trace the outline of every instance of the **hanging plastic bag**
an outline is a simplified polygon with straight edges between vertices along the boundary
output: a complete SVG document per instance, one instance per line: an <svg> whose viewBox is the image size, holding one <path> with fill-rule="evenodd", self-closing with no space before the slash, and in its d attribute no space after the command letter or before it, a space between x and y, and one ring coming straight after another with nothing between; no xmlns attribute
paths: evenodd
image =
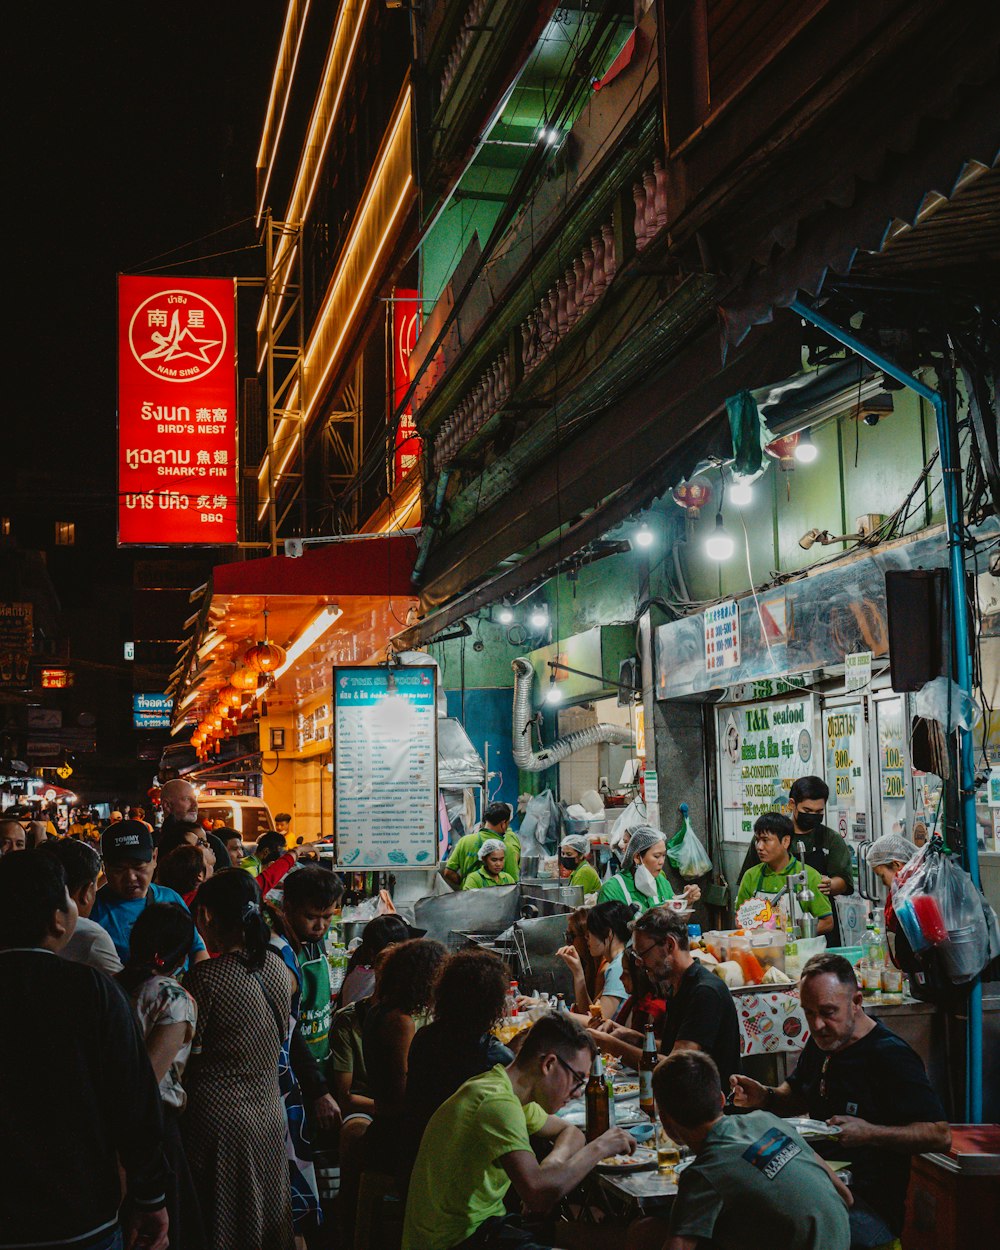
<svg viewBox="0 0 1000 1250"><path fill-rule="evenodd" d="M680 828L667 845L667 856L674 868L685 878L692 879L703 876L712 870L712 863L703 845L694 832L688 814L688 804L680 804L682 823Z"/></svg>
<svg viewBox="0 0 1000 1250"><path fill-rule="evenodd" d="M626 807L622 811L615 821L610 831L608 839L610 848L616 852L620 850L625 839L626 833L640 825L648 824L647 810L644 801L640 798L636 798Z"/></svg>
<svg viewBox="0 0 1000 1250"><path fill-rule="evenodd" d="M926 956L934 951L946 976L957 985L970 981L984 968L990 958L992 933L987 904L967 873L952 856L946 853L940 838L934 836L893 883L893 908L914 952Z"/></svg>
<svg viewBox="0 0 1000 1250"><path fill-rule="evenodd" d="M521 848L522 857L534 854L542 856L555 850L558 843L561 817L561 813L551 790L546 790L539 794L528 798L518 832Z"/></svg>
<svg viewBox="0 0 1000 1250"><path fill-rule="evenodd" d="M981 708L972 697L948 677L940 676L924 684L915 696L914 707L917 715L938 722L946 733L950 733L957 727L971 732L982 716Z"/></svg>

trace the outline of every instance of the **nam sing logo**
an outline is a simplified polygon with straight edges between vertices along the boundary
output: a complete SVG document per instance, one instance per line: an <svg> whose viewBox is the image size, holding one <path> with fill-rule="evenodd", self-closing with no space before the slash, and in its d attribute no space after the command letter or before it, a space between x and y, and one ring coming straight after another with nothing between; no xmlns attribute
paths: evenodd
<svg viewBox="0 0 1000 1250"><path fill-rule="evenodd" d="M227 336L224 320L214 305L203 296L187 290L161 290L148 298L135 310L129 325L129 344L135 360L146 372L163 381L182 383L202 380L214 370L225 353Z"/></svg>

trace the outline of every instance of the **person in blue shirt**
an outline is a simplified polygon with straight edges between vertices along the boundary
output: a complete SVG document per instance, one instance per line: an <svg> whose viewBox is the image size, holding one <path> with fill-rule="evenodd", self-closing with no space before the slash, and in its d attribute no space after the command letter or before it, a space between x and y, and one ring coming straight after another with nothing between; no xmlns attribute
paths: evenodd
<svg viewBox="0 0 1000 1250"><path fill-rule="evenodd" d="M128 962L131 930L137 918L149 902L174 903L187 910L184 900L173 889L152 882L157 856L152 833L144 822L128 820L109 826L102 835L101 849L107 883L97 892L90 918L107 931L123 964ZM208 959L208 953L201 937L196 931L190 962Z"/></svg>

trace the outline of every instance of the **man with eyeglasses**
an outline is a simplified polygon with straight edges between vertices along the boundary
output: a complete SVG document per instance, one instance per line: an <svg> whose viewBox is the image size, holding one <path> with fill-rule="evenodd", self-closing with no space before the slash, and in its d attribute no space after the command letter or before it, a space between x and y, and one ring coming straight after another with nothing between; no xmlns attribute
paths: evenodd
<svg viewBox="0 0 1000 1250"><path fill-rule="evenodd" d="M725 1085L739 1069L740 1042L738 1017L732 995L725 983L690 954L686 922L665 907L654 907L634 922L631 952L667 1003L660 1046L663 1057L682 1050L698 1050L711 1055ZM631 1067L639 1067L643 1034L611 1022L605 1022L594 1031L602 1049L621 1055Z"/></svg>
<svg viewBox="0 0 1000 1250"><path fill-rule="evenodd" d="M422 1137L408 1192L401 1250L550 1250L553 1242L547 1233L506 1212L504 1198L512 1183L529 1216L544 1216L606 1156L632 1153L636 1140L623 1129L614 1127L587 1144L581 1131L553 1114L565 1103L580 1093L587 1080L595 1047L585 1031L565 1015L547 1015L535 1022L511 1066L499 1065L467 1081L434 1113ZM536 1157L528 1137L547 1139L553 1146L541 1163Z"/></svg>
<svg viewBox="0 0 1000 1250"><path fill-rule="evenodd" d="M124 820L108 827L102 836L100 848L107 882L97 892L90 918L108 932L123 964L128 962L131 930L136 920L149 902L173 903L187 910L182 897L171 889L152 881L158 859L152 833L143 821ZM204 942L196 930L190 960L195 963L208 957Z"/></svg>
<svg viewBox="0 0 1000 1250"><path fill-rule="evenodd" d="M731 1081L735 1107L770 1111L783 1117L804 1113L838 1127L839 1135L818 1151L851 1163L853 1204L850 1214L852 1250L890 1245L902 1230L912 1154L949 1149L951 1136L944 1110L919 1057L908 1044L863 1012L863 997L852 965L842 956L827 953L813 957L802 970L800 1000L811 1033L793 1074L774 1089L740 1075Z"/></svg>

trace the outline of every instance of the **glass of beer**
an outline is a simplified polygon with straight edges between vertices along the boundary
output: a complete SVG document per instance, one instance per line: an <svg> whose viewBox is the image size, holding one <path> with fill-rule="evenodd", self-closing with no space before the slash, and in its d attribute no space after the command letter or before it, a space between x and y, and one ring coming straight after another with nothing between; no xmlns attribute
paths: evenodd
<svg viewBox="0 0 1000 1250"><path fill-rule="evenodd" d="M662 1124L658 1123L656 1131L656 1143L657 1165L659 1174L671 1180L675 1180L675 1170L680 1158L680 1147L669 1136Z"/></svg>

